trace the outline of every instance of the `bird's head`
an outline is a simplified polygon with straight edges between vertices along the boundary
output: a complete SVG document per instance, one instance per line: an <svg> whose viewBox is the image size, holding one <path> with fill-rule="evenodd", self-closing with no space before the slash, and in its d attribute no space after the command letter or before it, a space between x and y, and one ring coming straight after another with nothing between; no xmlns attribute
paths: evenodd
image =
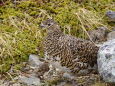
<svg viewBox="0 0 115 86"><path fill-rule="evenodd" d="M51 32L55 33L54 32L57 34L62 34L62 30L61 32L60 27L57 22L56 22L52 19L48 19L44 21L40 24L41 28L46 29L46 31L49 33L53 33Z"/></svg>
<svg viewBox="0 0 115 86"><path fill-rule="evenodd" d="M48 28L54 25L58 25L57 24L53 19L48 19L44 21L40 24L41 29L42 28Z"/></svg>

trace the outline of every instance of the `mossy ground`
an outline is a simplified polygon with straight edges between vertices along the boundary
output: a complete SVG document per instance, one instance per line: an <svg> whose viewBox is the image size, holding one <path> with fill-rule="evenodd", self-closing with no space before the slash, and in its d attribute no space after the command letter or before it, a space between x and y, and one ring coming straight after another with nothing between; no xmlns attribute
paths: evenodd
<svg viewBox="0 0 115 86"><path fill-rule="evenodd" d="M105 12L109 10L115 10L114 1L115 0L86 0L80 3L75 2L75 0L27 0L23 0L15 2L15 3L9 0L7 0L4 5L1 5L0 8L0 73L5 72L9 70L11 65L16 65L16 66L17 69L21 67L17 66L18 65L22 62L27 60L29 55L29 54L33 53L38 54L38 50L41 56L43 56L43 52L42 47L43 46L41 42L45 34L45 31L42 30L39 26L39 25L41 21L46 19L47 18L52 18L59 23L61 27L63 32L66 34L70 34L78 37L85 38L87 37L86 31L94 29L101 26L105 26L111 29L111 26L108 24L107 19L105 16Z"/></svg>

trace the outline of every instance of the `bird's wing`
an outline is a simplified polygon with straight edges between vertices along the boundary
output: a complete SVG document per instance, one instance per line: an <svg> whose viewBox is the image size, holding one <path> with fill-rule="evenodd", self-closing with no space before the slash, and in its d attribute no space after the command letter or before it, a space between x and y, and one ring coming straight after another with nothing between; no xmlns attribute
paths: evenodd
<svg viewBox="0 0 115 86"><path fill-rule="evenodd" d="M69 70L72 70L74 72L79 72L81 68L82 69L87 68L87 64L84 63L77 60L76 61L77 56L79 56L78 54L75 59L74 56L72 47L70 47L71 45L70 41L72 41L64 37L63 39L62 37L60 41L59 39L59 44L62 50L61 61L62 66L66 66L67 67L71 69Z"/></svg>

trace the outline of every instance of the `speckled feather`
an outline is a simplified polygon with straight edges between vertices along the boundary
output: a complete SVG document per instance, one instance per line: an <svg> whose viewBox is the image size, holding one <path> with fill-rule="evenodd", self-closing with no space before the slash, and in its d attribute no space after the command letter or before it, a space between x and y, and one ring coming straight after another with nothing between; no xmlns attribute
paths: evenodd
<svg viewBox="0 0 115 86"><path fill-rule="evenodd" d="M97 53L99 48L96 46L91 42L83 39L77 38L73 36L64 34L60 29L60 27L55 23L49 24L50 26L47 27L47 31L48 31L47 35L44 39L44 43L43 41L44 47L44 51L47 55L48 56L51 58L59 57L61 59L59 60L62 66L65 66L71 70L72 72L77 73L81 70L83 69L87 69L87 68L89 65L92 66L96 63L97 59ZM44 25L46 28L46 24L51 23L51 21L54 22L51 20L47 20L42 23L42 27Z"/></svg>

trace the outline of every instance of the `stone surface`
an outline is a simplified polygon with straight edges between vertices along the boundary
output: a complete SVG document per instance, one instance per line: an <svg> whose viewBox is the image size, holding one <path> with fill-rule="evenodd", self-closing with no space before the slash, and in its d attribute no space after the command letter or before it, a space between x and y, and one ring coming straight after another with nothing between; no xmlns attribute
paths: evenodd
<svg viewBox="0 0 115 86"><path fill-rule="evenodd" d="M98 43L106 41L106 37L109 31L107 27L98 27L97 29L88 31L89 37L90 35L90 40L91 40L96 43ZM89 41L89 38L88 39Z"/></svg>
<svg viewBox="0 0 115 86"><path fill-rule="evenodd" d="M17 83L16 83L11 86L21 86L21 84Z"/></svg>
<svg viewBox="0 0 115 86"><path fill-rule="evenodd" d="M22 86L19 82L11 80L0 79L0 86Z"/></svg>
<svg viewBox="0 0 115 86"><path fill-rule="evenodd" d="M98 70L100 75L103 79L104 81L109 82L114 82L115 84L115 39L111 40L110 40L104 43L100 48L98 53L98 57L97 61L98 65Z"/></svg>
<svg viewBox="0 0 115 86"><path fill-rule="evenodd" d="M38 56L33 54L32 53L29 57L29 65L34 68L39 68L39 65L40 67L43 63L44 62L40 61Z"/></svg>
<svg viewBox="0 0 115 86"><path fill-rule="evenodd" d="M110 20L110 21L114 21L115 23L115 11L107 11L106 14L106 16L108 16Z"/></svg>
<svg viewBox="0 0 115 86"><path fill-rule="evenodd" d="M107 40L110 40L115 39L115 31L110 32L107 36Z"/></svg>
<svg viewBox="0 0 115 86"><path fill-rule="evenodd" d="M32 76L27 77L25 76L19 76L19 82L28 86L41 86L40 79L36 77Z"/></svg>

